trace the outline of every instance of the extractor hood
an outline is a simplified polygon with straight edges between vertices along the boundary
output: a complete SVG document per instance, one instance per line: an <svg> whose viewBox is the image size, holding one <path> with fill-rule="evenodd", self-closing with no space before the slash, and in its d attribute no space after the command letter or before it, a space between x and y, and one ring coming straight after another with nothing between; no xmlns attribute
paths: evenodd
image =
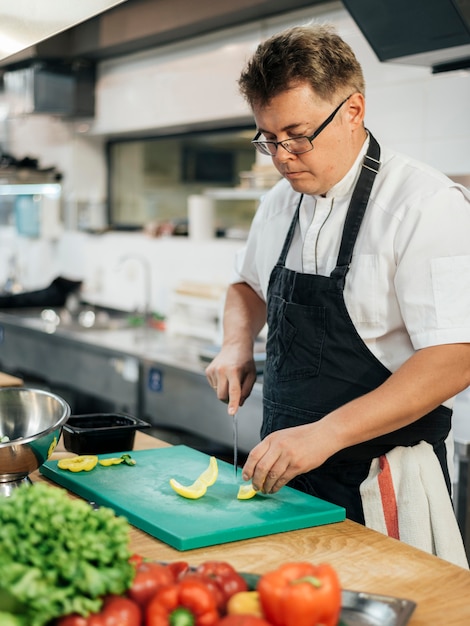
<svg viewBox="0 0 470 626"><path fill-rule="evenodd" d="M380 61L430 67L433 73L470 68L470 0L342 0L345 6L371 46Z"/></svg>
<svg viewBox="0 0 470 626"><path fill-rule="evenodd" d="M94 91L95 67L93 63L77 60L69 61L63 55L51 62L48 58L26 61L1 72L2 87L8 103L9 116L13 117L31 113L46 113L71 117L92 116L94 112ZM0 61L12 58L30 49L43 41L59 34L125 1L126 0L0 0Z"/></svg>
<svg viewBox="0 0 470 626"><path fill-rule="evenodd" d="M126 0L0 0L0 59L6 58L33 45L107 10L125 1Z"/></svg>

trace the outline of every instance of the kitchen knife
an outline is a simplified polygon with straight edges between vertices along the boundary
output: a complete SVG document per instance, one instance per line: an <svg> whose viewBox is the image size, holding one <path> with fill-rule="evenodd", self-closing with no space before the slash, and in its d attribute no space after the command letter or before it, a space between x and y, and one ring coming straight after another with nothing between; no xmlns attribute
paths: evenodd
<svg viewBox="0 0 470 626"><path fill-rule="evenodd" d="M237 482L237 476L238 454L238 414L236 411L233 415L233 456L234 472L235 482Z"/></svg>

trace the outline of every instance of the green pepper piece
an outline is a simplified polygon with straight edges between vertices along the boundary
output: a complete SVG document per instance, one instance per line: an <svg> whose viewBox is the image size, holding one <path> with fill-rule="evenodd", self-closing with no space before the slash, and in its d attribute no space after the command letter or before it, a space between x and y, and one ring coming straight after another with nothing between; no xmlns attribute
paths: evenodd
<svg viewBox="0 0 470 626"><path fill-rule="evenodd" d="M136 461L128 454L123 454L121 457L122 461L126 464L132 466L136 464Z"/></svg>

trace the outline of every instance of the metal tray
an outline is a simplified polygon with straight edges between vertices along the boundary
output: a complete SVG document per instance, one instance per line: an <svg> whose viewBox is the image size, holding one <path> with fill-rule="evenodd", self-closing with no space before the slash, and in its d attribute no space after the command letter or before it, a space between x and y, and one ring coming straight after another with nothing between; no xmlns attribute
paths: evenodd
<svg viewBox="0 0 470 626"><path fill-rule="evenodd" d="M347 590L342 590L342 608L339 626L405 626L408 622L417 604L412 601L389 596L385 596Z"/></svg>
<svg viewBox="0 0 470 626"><path fill-rule="evenodd" d="M415 602L405 599L342 589L342 609L338 626L406 626L416 606ZM255 589L260 576L256 574L241 572L250 589Z"/></svg>

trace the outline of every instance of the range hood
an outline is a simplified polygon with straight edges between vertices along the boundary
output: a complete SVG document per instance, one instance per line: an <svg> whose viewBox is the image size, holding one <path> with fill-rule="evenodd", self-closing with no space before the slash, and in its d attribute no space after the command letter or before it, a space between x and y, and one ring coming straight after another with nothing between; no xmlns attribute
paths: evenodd
<svg viewBox="0 0 470 626"><path fill-rule="evenodd" d="M109 9L125 1L126 0L0 0L0 59L6 58L31 46Z"/></svg>
<svg viewBox="0 0 470 626"><path fill-rule="evenodd" d="M47 113L67 117L88 117L94 115L94 85L97 63L102 60L138 52L210 33L216 30L267 18L294 10L330 2L329 0L175 0L0 0L0 47L3 41L12 46L0 48L0 78L9 101L9 116L14 117L34 113Z"/></svg>
<svg viewBox="0 0 470 626"><path fill-rule="evenodd" d="M65 116L88 116L94 114L94 89L95 69L93 64L74 61L70 62L63 58L52 63L48 60L37 60L33 63L26 62L1 74L3 89L8 98L11 116L45 112ZM0 0L0 60L9 59L27 50L52 36L57 35L125 1L126 0Z"/></svg>
<svg viewBox="0 0 470 626"><path fill-rule="evenodd" d="M470 0L342 0L345 6L371 46L380 61L430 67L433 73L470 68Z"/></svg>
<svg viewBox="0 0 470 626"><path fill-rule="evenodd" d="M75 59L100 60L118 57L208 34L217 30L271 17L292 11L329 3L334 4L329 0L127 0L120 5L63 31L4 59L0 58L0 67L9 68L22 62L45 59ZM89 4L99 6L99 0L28 0L32 3L47 3L47 14L54 14L48 9L50 5L78 7ZM0 4L14 4L18 0L0 0ZM100 4L119 4L107 1ZM340 7L340 1L333 2Z"/></svg>

